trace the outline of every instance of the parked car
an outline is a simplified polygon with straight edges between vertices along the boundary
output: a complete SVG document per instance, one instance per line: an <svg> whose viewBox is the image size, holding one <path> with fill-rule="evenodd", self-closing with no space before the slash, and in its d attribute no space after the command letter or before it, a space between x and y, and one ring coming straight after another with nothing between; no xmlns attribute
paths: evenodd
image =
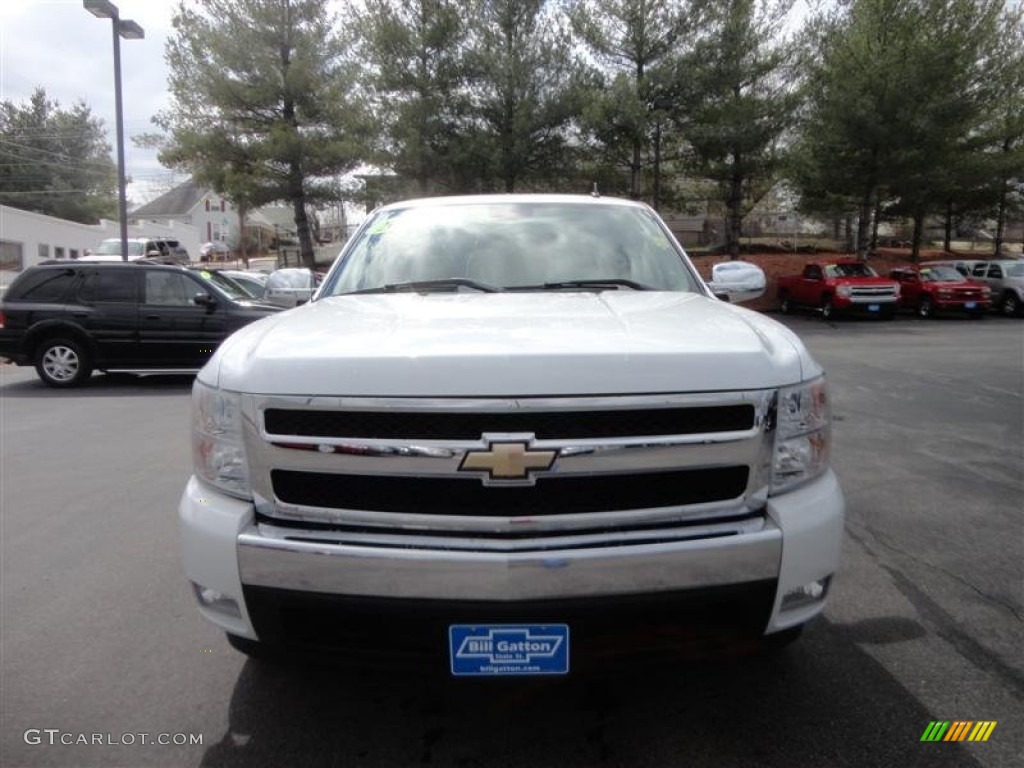
<svg viewBox="0 0 1024 768"><path fill-rule="evenodd" d="M921 317L931 317L941 311L952 311L966 313L970 318L982 319L991 305L991 291L986 285L965 277L952 266L924 266L908 265L891 271L889 276L900 283L900 306L916 311Z"/></svg>
<svg viewBox="0 0 1024 768"><path fill-rule="evenodd" d="M225 260L232 249L225 243L220 241L206 242L200 246L200 260L204 262Z"/></svg>
<svg viewBox="0 0 1024 768"><path fill-rule="evenodd" d="M9 288L0 304L0 354L20 365L34 365L42 382L55 387L70 387L85 384L94 369L105 371L195 371L202 367L225 338L240 327L280 310L276 307L234 297L216 284L182 267L144 263L114 264L76 262L41 265L24 270Z"/></svg>
<svg viewBox="0 0 1024 768"><path fill-rule="evenodd" d="M1021 316L1024 312L1024 261L1004 259L980 263L973 268L972 277L988 286L992 293L994 305L1006 316Z"/></svg>
<svg viewBox="0 0 1024 768"><path fill-rule="evenodd" d="M153 237L141 237L127 239L128 253L128 261L147 259L158 263L179 264L186 264L190 261L187 252L176 239ZM109 238L104 240L95 248L90 250L77 261L98 263L107 262L122 262L121 238Z"/></svg>
<svg viewBox="0 0 1024 768"><path fill-rule="evenodd" d="M869 265L854 259L843 260L813 261L806 264L801 274L779 277L777 281L777 295L782 313L788 313L798 306L817 309L826 320L839 312L860 312L877 315L886 319L893 317L900 294L899 282L879 276Z"/></svg>
<svg viewBox="0 0 1024 768"><path fill-rule="evenodd" d="M216 285L234 299L240 300L251 301L260 298L253 295L248 289L233 278L228 276L225 271L218 270L205 267L191 267L192 271L200 276Z"/></svg>
<svg viewBox="0 0 1024 768"><path fill-rule="evenodd" d="M177 239L164 237L159 237L154 239L160 246L170 260L174 263L185 265L189 264L191 260L187 250Z"/></svg>
<svg viewBox="0 0 1024 768"><path fill-rule="evenodd" d="M266 280L263 298L267 302L288 308L304 304L311 299L316 289L318 282L316 274L307 268L282 268L271 273Z"/></svg>
<svg viewBox="0 0 1024 768"><path fill-rule="evenodd" d="M247 290L255 298L263 298L268 277L268 275L260 272L237 270L222 270L220 273L230 278Z"/></svg>

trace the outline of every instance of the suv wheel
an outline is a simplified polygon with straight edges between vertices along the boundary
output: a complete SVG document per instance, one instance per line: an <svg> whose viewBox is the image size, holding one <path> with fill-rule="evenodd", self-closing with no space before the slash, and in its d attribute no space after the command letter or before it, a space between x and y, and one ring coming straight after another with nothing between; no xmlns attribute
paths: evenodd
<svg viewBox="0 0 1024 768"><path fill-rule="evenodd" d="M40 378L46 385L53 387L73 387L82 385L92 373L92 364L87 352L80 342L64 338L51 338L44 341L37 347L35 367Z"/></svg>
<svg viewBox="0 0 1024 768"><path fill-rule="evenodd" d="M923 318L928 318L933 316L934 310L931 299L927 296L922 296L918 306L918 315Z"/></svg>
<svg viewBox="0 0 1024 768"><path fill-rule="evenodd" d="M1009 292L1004 296L1001 307L1003 314L1009 317L1012 317L1020 314L1021 308L1021 304L1016 294Z"/></svg>
<svg viewBox="0 0 1024 768"><path fill-rule="evenodd" d="M790 298L788 293L781 293L779 299L780 297L780 309L781 313L787 315L792 312L792 306Z"/></svg>

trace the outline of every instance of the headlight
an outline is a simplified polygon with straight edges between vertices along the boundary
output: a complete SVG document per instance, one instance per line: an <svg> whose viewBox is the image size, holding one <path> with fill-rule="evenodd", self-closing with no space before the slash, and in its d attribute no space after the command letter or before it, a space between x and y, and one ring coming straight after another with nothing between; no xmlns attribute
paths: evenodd
<svg viewBox="0 0 1024 768"><path fill-rule="evenodd" d="M901 286L899 283L895 283L894 286L893 290L894 296L899 297L901 293Z"/></svg>
<svg viewBox="0 0 1024 768"><path fill-rule="evenodd" d="M251 498L248 464L242 437L242 419L240 395L207 386L197 380L193 388L192 402L194 471L198 477L229 494L242 498Z"/></svg>
<svg viewBox="0 0 1024 768"><path fill-rule="evenodd" d="M772 478L772 493L779 493L821 475L828 467L830 436L830 410L825 379L821 377L810 382L780 390L778 395L775 443Z"/></svg>
<svg viewBox="0 0 1024 768"><path fill-rule="evenodd" d="M847 297L851 296L852 292L852 287L848 285L839 285L836 289L836 294L842 297Z"/></svg>

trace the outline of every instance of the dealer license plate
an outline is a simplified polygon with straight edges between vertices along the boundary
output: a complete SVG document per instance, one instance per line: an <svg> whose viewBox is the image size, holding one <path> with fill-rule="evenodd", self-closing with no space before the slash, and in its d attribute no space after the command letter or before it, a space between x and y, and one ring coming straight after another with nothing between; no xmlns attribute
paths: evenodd
<svg viewBox="0 0 1024 768"><path fill-rule="evenodd" d="M966 310L967 309L974 309L976 306L976 302L971 301L969 302L965 302L964 306Z"/></svg>
<svg viewBox="0 0 1024 768"><path fill-rule="evenodd" d="M878 304L869 304L866 309L870 312L878 312L880 309L880 305Z"/></svg>
<svg viewBox="0 0 1024 768"><path fill-rule="evenodd" d="M451 671L454 676L503 676L564 675L569 672L569 627L564 624L543 625L526 624L522 625L450 625L449 630L449 654Z"/></svg>

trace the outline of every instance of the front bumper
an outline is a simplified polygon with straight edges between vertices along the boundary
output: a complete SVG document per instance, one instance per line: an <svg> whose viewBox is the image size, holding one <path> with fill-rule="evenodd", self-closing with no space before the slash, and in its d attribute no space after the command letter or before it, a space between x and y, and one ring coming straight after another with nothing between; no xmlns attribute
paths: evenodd
<svg viewBox="0 0 1024 768"><path fill-rule="evenodd" d="M812 601L788 601L783 609L784 597L810 583L830 578L838 568L843 526L843 497L832 471L795 491L768 499L764 528L741 535L663 543L527 553L470 552L428 549L369 547L275 537L260 531L252 504L228 497L191 478L179 506L185 570L190 582L218 600L200 600L200 609L207 618L230 633L254 639L267 639L256 627L268 625L253 614L255 604L270 596L290 595L325 600L386 600L398 606L424 600L494 606L497 613L529 603L587 602L641 595L681 595L754 585L770 584L765 614L757 620L764 632L773 632L804 623L822 610L827 593Z"/></svg>
<svg viewBox="0 0 1024 768"><path fill-rule="evenodd" d="M991 308L991 299L977 299L947 298L937 297L934 301L934 305L937 310L976 312L984 312ZM968 308L968 304L973 305Z"/></svg>
<svg viewBox="0 0 1024 768"><path fill-rule="evenodd" d="M845 297L836 295L833 299L834 310L846 313L885 314L894 312L899 305L899 297L892 295L879 296L875 297L859 296Z"/></svg>

